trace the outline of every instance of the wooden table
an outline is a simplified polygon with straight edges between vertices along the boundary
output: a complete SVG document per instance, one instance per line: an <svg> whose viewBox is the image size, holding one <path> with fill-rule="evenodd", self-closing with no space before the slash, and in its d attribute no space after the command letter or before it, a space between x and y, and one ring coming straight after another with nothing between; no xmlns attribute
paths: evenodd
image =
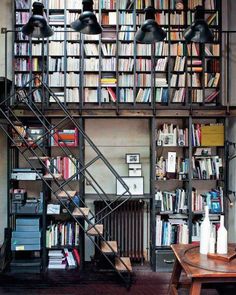
<svg viewBox="0 0 236 295"><path fill-rule="evenodd" d="M186 245L182 244L171 245L171 247L176 257L170 282L168 294L174 295L178 294L178 288L182 287L190 287L190 295L199 295L201 292L201 288L203 283L223 283L236 282L236 259L233 259L229 262L207 258L207 255L203 255L199 253L199 246L191 244ZM182 270L186 273L187 277L190 278L190 285L182 284L179 281ZM230 243L230 247L235 247L236 245Z"/></svg>

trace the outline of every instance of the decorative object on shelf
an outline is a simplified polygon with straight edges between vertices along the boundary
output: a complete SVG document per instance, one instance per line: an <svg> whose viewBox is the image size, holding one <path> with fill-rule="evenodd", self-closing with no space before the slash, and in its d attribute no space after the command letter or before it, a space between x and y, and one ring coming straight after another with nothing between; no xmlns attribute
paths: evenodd
<svg viewBox="0 0 236 295"><path fill-rule="evenodd" d="M38 2L34 2L33 5L33 14L30 18L27 24L24 25L22 29L22 33L25 35L29 35L35 38L41 38L48 37L52 36L54 32L48 24L45 16L44 15L44 6L42 3Z"/></svg>
<svg viewBox="0 0 236 295"><path fill-rule="evenodd" d="M155 20L155 10L152 6L148 6L150 7L145 8L145 20L138 31L136 32L135 36L135 40L142 43L148 43L148 44L164 40L166 36L166 32L161 28Z"/></svg>
<svg viewBox="0 0 236 295"><path fill-rule="evenodd" d="M194 42L202 43L213 42L214 38L214 37L207 23L204 19L204 9L202 6L198 5L197 7L196 5L196 10L194 16L194 21L192 25L185 30L184 35L185 40L189 42L191 41Z"/></svg>
<svg viewBox="0 0 236 295"><path fill-rule="evenodd" d="M217 254L227 254L228 248L227 231L224 225L224 215L221 215L220 220L220 226L217 232Z"/></svg>
<svg viewBox="0 0 236 295"><path fill-rule="evenodd" d="M200 232L200 254L207 254L209 249L210 234L211 226L209 218L209 211L208 206L205 206L205 217L201 225Z"/></svg>
<svg viewBox="0 0 236 295"><path fill-rule="evenodd" d="M93 12L93 1L91 0L83 0L82 5L83 3L83 11L80 16L79 19L71 23L71 27L76 31L80 32L84 34L89 34L93 35L100 34L102 33L102 29L99 23L98 23L96 15Z"/></svg>

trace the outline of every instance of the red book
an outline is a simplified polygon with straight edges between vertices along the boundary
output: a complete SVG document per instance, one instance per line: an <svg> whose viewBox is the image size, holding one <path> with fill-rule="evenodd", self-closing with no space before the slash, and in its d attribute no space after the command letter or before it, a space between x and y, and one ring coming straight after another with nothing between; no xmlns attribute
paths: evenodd
<svg viewBox="0 0 236 295"><path fill-rule="evenodd" d="M116 94L112 88L110 87L107 88L107 89L112 101L115 102L116 102Z"/></svg>
<svg viewBox="0 0 236 295"><path fill-rule="evenodd" d="M75 248L73 248L72 252L76 261L78 266L80 266L80 256L77 249Z"/></svg>

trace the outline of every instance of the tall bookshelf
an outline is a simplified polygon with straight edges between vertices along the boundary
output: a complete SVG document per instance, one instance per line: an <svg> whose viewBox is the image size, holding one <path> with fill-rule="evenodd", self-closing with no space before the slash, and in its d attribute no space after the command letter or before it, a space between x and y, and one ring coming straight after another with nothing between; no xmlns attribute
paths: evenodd
<svg viewBox="0 0 236 295"><path fill-rule="evenodd" d="M35 75L39 75L57 95L62 103L70 110L78 112L79 117L84 111L96 109L96 116L102 116L104 110L116 110L115 116L120 114L120 110L140 110L144 113L136 113L136 117L145 115L147 110L151 123L151 147L152 153L150 161L151 173L150 197L152 204L151 231L152 235L151 244L151 254L153 266L155 265L156 235L156 215L160 216L161 220L167 223L169 216L168 210L155 211L155 199L157 191L167 192L167 196L182 193L184 200L182 209L174 213L183 214L182 219L186 225L187 236L184 240L190 242L195 239L192 233L199 225L192 227L192 220L196 223L201 219L201 210L196 211L192 204L192 190L206 182L206 189L200 193L195 191L196 195L203 193L209 193L211 189L222 185L222 179L193 179L193 163L199 163L195 152L196 148L192 140L191 133L193 124L200 124L203 120L206 124L224 122L224 114L213 120L209 113L200 113L196 110L222 108L221 79L221 37L220 33L221 23L221 1L215 0L183 1L182 5L176 5L182 1L154 1L155 14L158 22L167 32L167 38L163 41L151 45L137 43L134 39L134 35L144 20L144 9L151 1L94 1L94 11L103 28L102 34L98 36L85 35L72 31L68 25L78 17L82 11L81 1L68 1L60 0L57 7L55 1L46 0L44 4L49 23L53 28L55 33L51 38L43 40L35 40L23 37L21 33L15 34L14 47L14 63L13 80L17 89ZM194 10L197 5L203 5L205 9L205 18L213 32L215 38L212 44L204 44L186 43L183 38L183 31L194 21ZM181 145L177 142L171 145L158 144L158 132L164 124L173 124L174 128L185 130L185 144ZM181 169L174 172L175 176L158 178L156 168L162 156L165 162L170 151L176 153L177 160ZM25 2L29 5L24 7L15 7L17 17L14 24L15 29L19 29L31 11L31 3ZM54 107L53 99L35 91L32 98L36 103L43 102L49 109ZM212 155L207 158L211 161L214 156L220 155L224 166L224 148L216 146L212 150ZM36 85L28 85L28 91L33 90ZM168 247L160 242L160 249ZM81 115L81 123L87 120ZM125 113L127 117L133 113Z"/></svg>
<svg viewBox="0 0 236 295"><path fill-rule="evenodd" d="M120 106L127 108L137 107L158 109L163 106L183 107L208 105L212 106L221 105L220 80L221 67L220 62L221 43L220 28L221 24L220 1L204 0L196 2L185 1L179 6L173 1L154 1L155 15L158 22L167 32L166 40L153 44L141 44L134 41L134 35L144 20L144 9L146 3L127 1L116 3L116 1L104 2L94 1L94 11L103 27L102 35L82 35L71 30L69 24L81 14L81 1L59 1L59 8L57 2L49 1L44 3L49 22L56 33L47 40L42 41L30 39L26 40L20 33L15 36L15 63L14 80L17 86L23 85L32 75L43 75L48 84L61 99L65 103L80 103L81 108L101 106L114 108ZM183 38L183 32L194 20L194 9L196 5L203 5L205 9L205 17L214 35L214 43L207 44L186 43ZM27 19L31 5L27 8L21 9L16 8L16 16L15 28L19 29ZM40 95L36 99L40 100Z"/></svg>

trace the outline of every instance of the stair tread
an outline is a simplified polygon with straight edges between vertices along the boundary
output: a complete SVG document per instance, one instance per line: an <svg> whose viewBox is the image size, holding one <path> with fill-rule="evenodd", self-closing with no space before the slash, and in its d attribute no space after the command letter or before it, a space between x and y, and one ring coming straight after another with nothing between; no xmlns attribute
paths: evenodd
<svg viewBox="0 0 236 295"><path fill-rule="evenodd" d="M103 224L98 224L94 226L92 226L92 227L88 229L87 234L92 235L98 235L98 231L102 236L103 232Z"/></svg>
<svg viewBox="0 0 236 295"><path fill-rule="evenodd" d="M83 215L88 216L89 212L89 208L83 207L76 207L73 211L72 215L75 216L83 216L81 217L85 216ZM83 211L84 215L82 213Z"/></svg>
<svg viewBox="0 0 236 295"><path fill-rule="evenodd" d="M117 241L108 241L106 242L102 241L101 244L101 249L103 253L112 253L114 252L110 249L112 248L116 254L118 251ZM111 248L107 245L108 243L111 247Z"/></svg>
<svg viewBox="0 0 236 295"><path fill-rule="evenodd" d="M115 262L115 266L118 271L132 271L132 267L131 262L129 257L119 257L121 258L116 258ZM121 261L121 259L124 263L124 265ZM127 268L125 266L126 264Z"/></svg>
<svg viewBox="0 0 236 295"><path fill-rule="evenodd" d="M68 190L69 191L61 191L58 195L58 197L68 197L68 194L70 197L74 197L76 195L76 191L72 191Z"/></svg>
<svg viewBox="0 0 236 295"><path fill-rule="evenodd" d="M53 176L50 174L45 174L43 177L46 179L50 179L48 180L52 179L53 181L54 178L59 179L61 179L59 180L63 179L62 174L53 174Z"/></svg>

